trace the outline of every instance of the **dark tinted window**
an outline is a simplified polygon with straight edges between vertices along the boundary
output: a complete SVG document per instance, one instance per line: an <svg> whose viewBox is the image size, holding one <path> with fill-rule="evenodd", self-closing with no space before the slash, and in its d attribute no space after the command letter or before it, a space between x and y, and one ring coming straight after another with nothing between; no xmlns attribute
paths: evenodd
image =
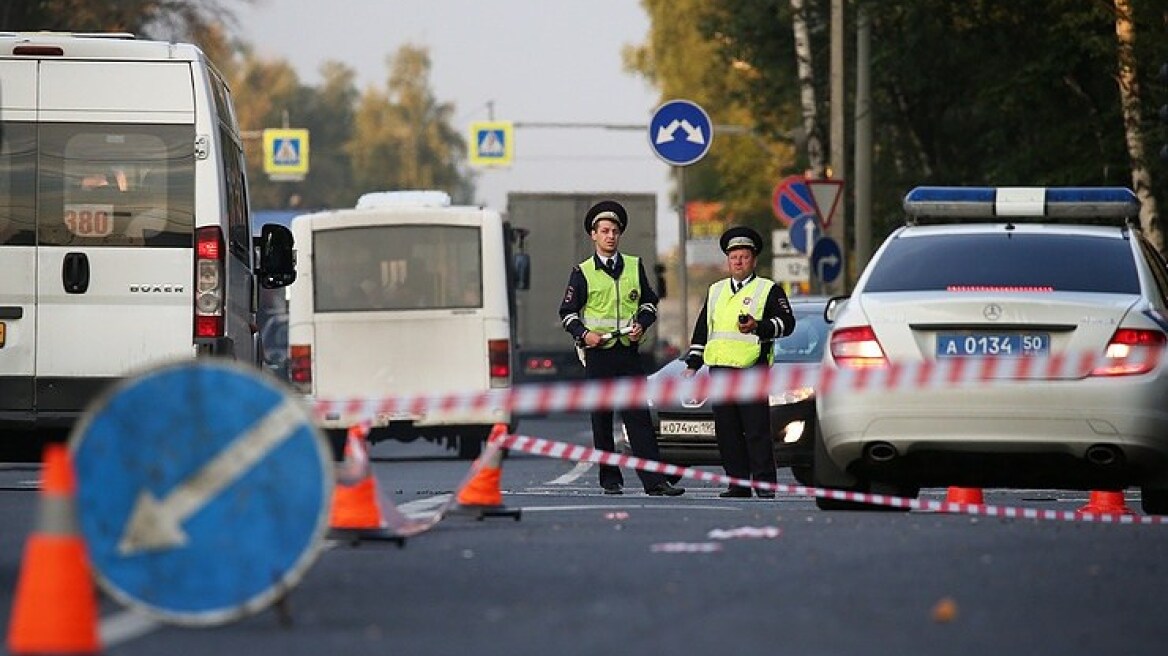
<svg viewBox="0 0 1168 656"><path fill-rule="evenodd" d="M863 292L931 291L973 287L1030 287L1064 291L1139 294L1139 281L1130 243L1123 239L1070 235L1002 234L961 234L893 239L875 264Z"/></svg>
<svg viewBox="0 0 1168 656"><path fill-rule="evenodd" d="M38 228L38 240L41 245L191 247L194 222L194 127L181 125L41 124L40 129Z"/></svg>
<svg viewBox="0 0 1168 656"><path fill-rule="evenodd" d="M0 128L0 245L33 245L35 238L35 203L34 188L36 159L35 126L25 123L1 123Z"/></svg>
<svg viewBox="0 0 1168 656"><path fill-rule="evenodd" d="M482 308L483 302L481 248L481 230L476 227L429 225L394 225L316 231L313 236L314 305L317 312L425 309Z"/></svg>

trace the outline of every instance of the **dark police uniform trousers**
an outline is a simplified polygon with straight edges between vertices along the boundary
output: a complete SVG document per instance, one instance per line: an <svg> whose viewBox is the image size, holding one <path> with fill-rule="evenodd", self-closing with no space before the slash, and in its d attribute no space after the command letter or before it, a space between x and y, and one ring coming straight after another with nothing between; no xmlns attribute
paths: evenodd
<svg viewBox="0 0 1168 656"><path fill-rule="evenodd" d="M770 424L770 411L766 400L711 405L715 421L715 436L727 475L753 481L777 482L777 475ZM736 368L714 366L710 371L732 371ZM769 366L764 358L756 366ZM745 437L745 444L739 439L740 435Z"/></svg>
<svg viewBox="0 0 1168 656"><path fill-rule="evenodd" d="M644 376L642 365L636 349L619 343L610 348L590 348L585 350L585 376L589 381L633 376ZM619 409L620 418L626 427L633 455L643 458L655 460L660 459L649 410L643 407ZM593 410L591 418L595 448L611 452L615 451L614 426L614 410ZM623 485L623 477L619 467L601 464L599 471L599 480L602 487L613 484ZM645 490L652 489L666 480L665 476L659 473L636 470Z"/></svg>

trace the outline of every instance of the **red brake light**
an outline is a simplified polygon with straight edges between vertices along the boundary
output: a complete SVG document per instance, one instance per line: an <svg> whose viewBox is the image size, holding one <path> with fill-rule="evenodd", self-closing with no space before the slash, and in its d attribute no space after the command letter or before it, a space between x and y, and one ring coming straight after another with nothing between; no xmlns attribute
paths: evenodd
<svg viewBox="0 0 1168 656"><path fill-rule="evenodd" d="M216 226L206 226L196 229L195 235L196 248L194 298L194 334L196 338L214 338L224 336L225 265L223 259L224 252L222 231Z"/></svg>
<svg viewBox="0 0 1168 656"><path fill-rule="evenodd" d="M506 387L510 384L511 371L509 340L488 340L488 349L490 384L491 388Z"/></svg>
<svg viewBox="0 0 1168 656"><path fill-rule="evenodd" d="M1105 362L1090 371L1091 376L1109 376L1136 375L1149 372L1156 367L1168 340L1163 332L1157 330L1120 328L1113 335L1104 352Z"/></svg>
<svg viewBox="0 0 1168 656"><path fill-rule="evenodd" d="M830 346L832 355L838 366L855 367L875 367L886 366L888 362L883 350L870 326L859 326L835 329L832 333Z"/></svg>
<svg viewBox="0 0 1168 656"><path fill-rule="evenodd" d="M289 380L299 391L310 394L312 382L311 353L311 346L304 344L290 344L289 349Z"/></svg>
<svg viewBox="0 0 1168 656"><path fill-rule="evenodd" d="M1043 293L1054 292L1053 286L1023 286L1001 285L949 285L945 290L951 292L1014 292Z"/></svg>

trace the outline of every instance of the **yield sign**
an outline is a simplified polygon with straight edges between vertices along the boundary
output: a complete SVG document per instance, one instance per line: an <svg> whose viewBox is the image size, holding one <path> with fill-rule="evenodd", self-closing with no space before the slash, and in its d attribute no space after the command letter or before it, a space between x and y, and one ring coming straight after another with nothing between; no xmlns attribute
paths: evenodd
<svg viewBox="0 0 1168 656"><path fill-rule="evenodd" d="M810 192L823 227L826 229L830 224L836 210L844 184L843 180L833 179L806 179L805 184Z"/></svg>

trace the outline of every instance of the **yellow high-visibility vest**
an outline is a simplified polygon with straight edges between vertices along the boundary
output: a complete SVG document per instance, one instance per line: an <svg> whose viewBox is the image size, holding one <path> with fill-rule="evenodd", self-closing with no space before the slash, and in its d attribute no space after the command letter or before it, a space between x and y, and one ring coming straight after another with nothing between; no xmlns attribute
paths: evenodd
<svg viewBox="0 0 1168 656"><path fill-rule="evenodd" d="M758 362L761 354L760 340L756 335L739 333L738 328L738 316L745 313L760 322L767 297L775 283L767 279L755 277L736 294L732 293L729 278L718 281L709 287L707 299L707 340L704 352L704 363L709 366L748 367ZM766 353L768 363L773 357L771 353Z"/></svg>
<svg viewBox="0 0 1168 656"><path fill-rule="evenodd" d="M604 270L596 266L595 259L591 257L579 264L588 285L588 296L580 314L582 322L588 330L598 333L608 333L629 325L633 322L640 304L641 295L639 275L639 259L635 256L623 255L624 267L619 277L615 280ZM611 340L601 344L601 348L611 348L618 340ZM618 339L624 346L632 343L626 335Z"/></svg>

